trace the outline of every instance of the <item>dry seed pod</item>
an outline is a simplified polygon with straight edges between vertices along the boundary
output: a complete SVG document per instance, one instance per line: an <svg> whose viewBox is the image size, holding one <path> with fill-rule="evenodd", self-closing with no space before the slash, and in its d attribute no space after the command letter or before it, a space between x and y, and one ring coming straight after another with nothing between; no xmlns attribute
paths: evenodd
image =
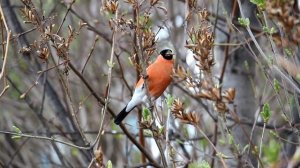
<svg viewBox="0 0 300 168"><path fill-rule="evenodd" d="M95 151L95 157L96 163L100 166L104 165L103 164L103 154L101 150L99 149Z"/></svg>
<svg viewBox="0 0 300 168"><path fill-rule="evenodd" d="M219 88L212 88L212 92L215 98L216 97L217 99L221 99L220 90Z"/></svg>
<svg viewBox="0 0 300 168"><path fill-rule="evenodd" d="M215 96L214 98L210 91L206 90L202 90L198 95L197 93L197 97L206 99L211 100L216 100Z"/></svg>
<svg viewBox="0 0 300 168"><path fill-rule="evenodd" d="M171 108L171 111L174 112L179 113L181 111L182 113L183 109L183 104L179 99L175 99Z"/></svg>
<svg viewBox="0 0 300 168"><path fill-rule="evenodd" d="M216 110L217 111L223 113L227 112L228 110L228 109L225 103L223 102L216 102L215 106Z"/></svg>
<svg viewBox="0 0 300 168"><path fill-rule="evenodd" d="M208 20L208 18L209 14L207 10L203 9L205 10L201 10L199 13L201 21L202 20Z"/></svg>
<svg viewBox="0 0 300 168"><path fill-rule="evenodd" d="M42 48L41 50L37 50L38 57L41 58L41 59L46 61L48 59L49 53L49 49L47 48Z"/></svg>
<svg viewBox="0 0 300 168"><path fill-rule="evenodd" d="M183 80L187 79L190 75L188 71L184 68L182 66L178 65L176 69L173 69L173 77L178 78L182 80Z"/></svg>
<svg viewBox="0 0 300 168"><path fill-rule="evenodd" d="M173 103L171 110L173 115L176 119L178 119L182 122L188 124L199 124L200 120L200 117L194 112L185 113L183 108L183 103L178 99L176 99Z"/></svg>
<svg viewBox="0 0 300 168"><path fill-rule="evenodd" d="M156 5L159 1L160 0L151 0L150 3L151 7L152 6Z"/></svg>
<svg viewBox="0 0 300 168"><path fill-rule="evenodd" d="M225 90L222 96L224 97L222 98L224 98L230 103L232 103L234 101L235 95L236 93L234 88L230 88L226 90Z"/></svg>

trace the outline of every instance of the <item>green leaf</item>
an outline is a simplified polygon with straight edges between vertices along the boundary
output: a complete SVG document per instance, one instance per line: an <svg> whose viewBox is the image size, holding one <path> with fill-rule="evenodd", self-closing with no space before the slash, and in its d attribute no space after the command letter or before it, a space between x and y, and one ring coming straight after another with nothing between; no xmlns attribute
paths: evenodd
<svg viewBox="0 0 300 168"><path fill-rule="evenodd" d="M267 63L271 65L274 63L273 57L269 55L267 55Z"/></svg>
<svg viewBox="0 0 300 168"><path fill-rule="evenodd" d="M295 106L296 104L296 100L295 100L294 96L288 96L288 104L291 106Z"/></svg>
<svg viewBox="0 0 300 168"><path fill-rule="evenodd" d="M153 135L151 130L145 129L143 131L145 136L151 136L152 138Z"/></svg>
<svg viewBox="0 0 300 168"><path fill-rule="evenodd" d="M281 149L281 145L276 140L272 139L268 142L268 145L263 145L263 156L265 156L264 161L265 161L270 164L278 162L279 157Z"/></svg>
<svg viewBox="0 0 300 168"><path fill-rule="evenodd" d="M264 123L267 123L270 118L271 114L270 107L268 103L265 103L263 107L263 111L260 113L264 121Z"/></svg>
<svg viewBox="0 0 300 168"><path fill-rule="evenodd" d="M271 34L271 35L277 32L275 28L273 27L272 26L269 33Z"/></svg>
<svg viewBox="0 0 300 168"><path fill-rule="evenodd" d="M162 134L164 130L164 127L163 126L159 126L159 133Z"/></svg>
<svg viewBox="0 0 300 168"><path fill-rule="evenodd" d="M276 31L274 27L268 28L270 27L264 26L263 25L263 30L266 34L267 33L271 35L275 33L276 33Z"/></svg>
<svg viewBox="0 0 300 168"><path fill-rule="evenodd" d="M222 139L222 138L218 140L219 143L223 145L227 144L226 143L225 139Z"/></svg>
<svg viewBox="0 0 300 168"><path fill-rule="evenodd" d="M18 127L14 125L15 126L12 126L16 133L21 134L22 134L22 132Z"/></svg>
<svg viewBox="0 0 300 168"><path fill-rule="evenodd" d="M111 160L108 160L106 168L107 167L108 168L112 168L112 164Z"/></svg>
<svg viewBox="0 0 300 168"><path fill-rule="evenodd" d="M79 153L77 148L72 148L71 151L71 155L76 157L77 155L78 157L78 153Z"/></svg>
<svg viewBox="0 0 300 168"><path fill-rule="evenodd" d="M205 139L203 139L199 141L199 146L200 148L205 150L208 146L209 142Z"/></svg>
<svg viewBox="0 0 300 168"><path fill-rule="evenodd" d="M243 26L246 27L250 25L250 22L249 18L238 18L238 22Z"/></svg>
<svg viewBox="0 0 300 168"><path fill-rule="evenodd" d="M234 136L233 138L232 134L229 134L229 143L230 145L234 145L235 144L234 140Z"/></svg>
<svg viewBox="0 0 300 168"><path fill-rule="evenodd" d="M151 119L151 113L149 109L145 107L144 106L142 113L143 119L146 121L150 121Z"/></svg>
<svg viewBox="0 0 300 168"><path fill-rule="evenodd" d="M188 132L189 129L187 125L184 125L182 129L182 133L185 139L186 137L188 140L189 136L189 130Z"/></svg>
<svg viewBox="0 0 300 168"><path fill-rule="evenodd" d="M270 134L275 137L278 138L280 136L274 131L270 131Z"/></svg>
<svg viewBox="0 0 300 168"><path fill-rule="evenodd" d="M297 74L296 77L297 80L300 81L300 74Z"/></svg>
<svg viewBox="0 0 300 168"><path fill-rule="evenodd" d="M208 162L204 160L200 161L202 162L196 162L189 164L188 168L210 168L210 166Z"/></svg>
<svg viewBox="0 0 300 168"><path fill-rule="evenodd" d="M230 157L220 152L219 152L215 155L218 156L220 158L229 159Z"/></svg>
<svg viewBox="0 0 300 168"><path fill-rule="evenodd" d="M107 65L111 68L113 68L115 64L115 63L109 60L107 60Z"/></svg>
<svg viewBox="0 0 300 168"><path fill-rule="evenodd" d="M261 17L262 19L262 17L260 13L256 13L256 17L260 19Z"/></svg>
<svg viewBox="0 0 300 168"><path fill-rule="evenodd" d="M285 48L284 51L290 58L293 54L291 49L289 48Z"/></svg>
<svg viewBox="0 0 300 168"><path fill-rule="evenodd" d="M18 134L22 134L22 131L16 126L14 125L12 126L16 134L17 133ZM19 139L23 136L19 135L14 135L10 138L15 139Z"/></svg>
<svg viewBox="0 0 300 168"><path fill-rule="evenodd" d="M248 61L244 61L244 65L246 70L249 71L249 65Z"/></svg>
<svg viewBox="0 0 300 168"><path fill-rule="evenodd" d="M277 79L274 79L274 86L275 92L279 93L278 92L280 91L280 87L279 83Z"/></svg>
<svg viewBox="0 0 300 168"><path fill-rule="evenodd" d="M289 120L286 115L282 113L281 116L286 122L289 122Z"/></svg>
<svg viewBox="0 0 300 168"><path fill-rule="evenodd" d="M250 0L250 2L256 5L257 5L258 8L262 10L264 10L266 6L266 4L265 0Z"/></svg>
<svg viewBox="0 0 300 168"><path fill-rule="evenodd" d="M251 152L256 155L258 155L259 151L258 146L255 145Z"/></svg>
<svg viewBox="0 0 300 168"><path fill-rule="evenodd" d="M14 135L10 138L15 139L21 139L21 136L19 135Z"/></svg>
<svg viewBox="0 0 300 168"><path fill-rule="evenodd" d="M168 94L167 93L166 101L168 108L171 108L174 100L174 97L172 95Z"/></svg>

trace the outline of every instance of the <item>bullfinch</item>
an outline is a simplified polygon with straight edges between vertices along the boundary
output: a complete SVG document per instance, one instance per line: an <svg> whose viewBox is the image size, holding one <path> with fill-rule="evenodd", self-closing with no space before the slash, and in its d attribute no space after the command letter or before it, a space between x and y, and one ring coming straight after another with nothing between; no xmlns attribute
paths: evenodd
<svg viewBox="0 0 300 168"><path fill-rule="evenodd" d="M151 95L151 100L156 100L157 98L161 96L164 91L172 81L173 63L174 63L172 50L168 49L165 49L160 52L160 54L157 58L154 63L153 63L146 69L147 73L147 77L148 83L147 81L149 92L150 97ZM135 90L131 99L127 105L124 108L116 117L114 121L115 124L119 125L122 121L129 113L131 111L138 105L147 102L147 92L145 87L144 80L143 78L140 78L135 87Z"/></svg>

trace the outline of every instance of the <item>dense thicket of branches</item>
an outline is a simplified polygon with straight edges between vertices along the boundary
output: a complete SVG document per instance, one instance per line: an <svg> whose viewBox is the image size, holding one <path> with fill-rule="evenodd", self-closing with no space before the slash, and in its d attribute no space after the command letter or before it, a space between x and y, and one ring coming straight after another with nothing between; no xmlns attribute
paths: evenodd
<svg viewBox="0 0 300 168"><path fill-rule="evenodd" d="M87 1L63 0L1 0L0 37L1 41L0 80L0 167L165 167L299 167L298 129L300 125L299 100L300 89L299 46L300 39L299 2L295 0L217 0L213 1L199 0L95 0ZM173 77L173 81L163 96L154 102L148 102L152 107L137 107L119 127L112 122L114 117L128 103L138 78L146 76L146 68L154 60L161 50L171 48L176 55Z"/></svg>

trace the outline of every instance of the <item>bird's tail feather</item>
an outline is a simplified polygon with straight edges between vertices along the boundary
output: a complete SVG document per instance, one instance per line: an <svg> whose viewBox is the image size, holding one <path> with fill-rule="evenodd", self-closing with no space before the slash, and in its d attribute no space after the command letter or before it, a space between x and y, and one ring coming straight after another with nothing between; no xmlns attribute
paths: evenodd
<svg viewBox="0 0 300 168"><path fill-rule="evenodd" d="M115 124L119 125L122 121L129 113L130 112L126 112L127 105L126 107L125 105L125 107L116 117L114 121Z"/></svg>

